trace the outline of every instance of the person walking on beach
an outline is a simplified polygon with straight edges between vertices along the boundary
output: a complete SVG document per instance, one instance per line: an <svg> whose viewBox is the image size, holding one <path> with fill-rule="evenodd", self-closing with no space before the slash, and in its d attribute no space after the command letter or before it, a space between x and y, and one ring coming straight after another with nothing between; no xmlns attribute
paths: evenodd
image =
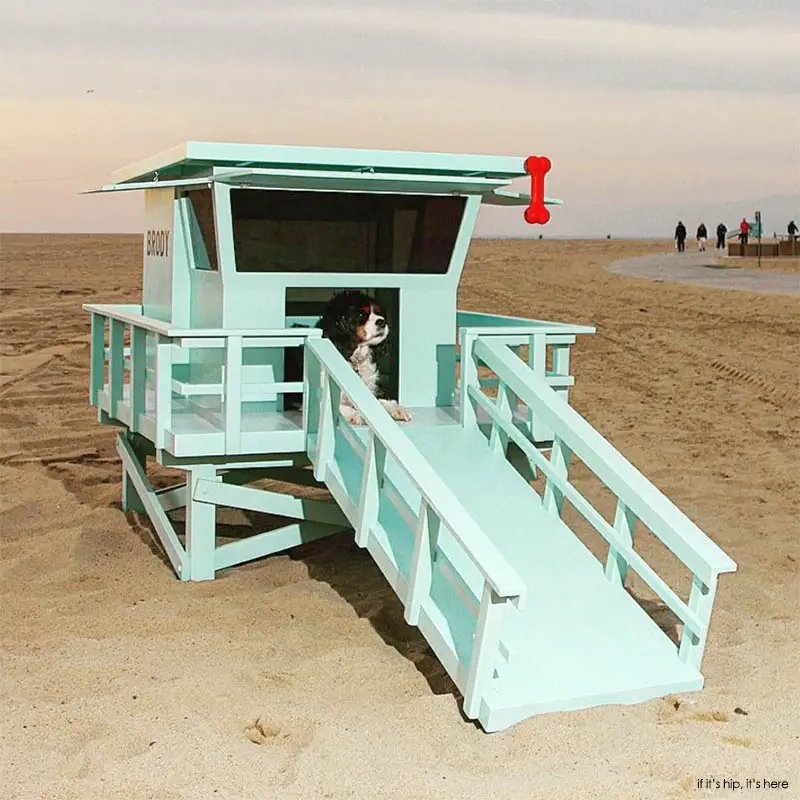
<svg viewBox="0 0 800 800"><path fill-rule="evenodd" d="M740 242L742 247L741 254L743 257L746 253L746 249L748 242L750 226L746 219L744 216L739 226L740 232Z"/></svg>
<svg viewBox="0 0 800 800"><path fill-rule="evenodd" d="M726 240L727 228L724 223L720 223L717 227L716 232L717 236L716 249L724 249Z"/></svg>
<svg viewBox="0 0 800 800"><path fill-rule="evenodd" d="M787 227L787 231L791 241L796 238L798 231L798 227L793 219L791 220Z"/></svg>
<svg viewBox="0 0 800 800"><path fill-rule="evenodd" d="M684 252L685 248L685 242L687 234L687 231L682 221L679 221L675 231L674 238L675 239L678 252Z"/></svg>
<svg viewBox="0 0 800 800"><path fill-rule="evenodd" d="M706 250L707 238L707 229L704 223L701 223L698 227L696 237L698 244L698 250L702 252Z"/></svg>

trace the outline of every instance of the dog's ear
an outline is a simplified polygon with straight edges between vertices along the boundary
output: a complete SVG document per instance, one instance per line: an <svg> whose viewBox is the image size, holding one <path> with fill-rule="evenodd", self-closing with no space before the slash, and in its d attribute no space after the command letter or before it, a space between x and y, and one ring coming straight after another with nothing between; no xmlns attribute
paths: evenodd
<svg viewBox="0 0 800 800"><path fill-rule="evenodd" d="M323 337L328 338L345 358L349 359L355 350L357 345L357 339L353 325L347 316L334 316L329 313L322 317L318 325L321 328Z"/></svg>

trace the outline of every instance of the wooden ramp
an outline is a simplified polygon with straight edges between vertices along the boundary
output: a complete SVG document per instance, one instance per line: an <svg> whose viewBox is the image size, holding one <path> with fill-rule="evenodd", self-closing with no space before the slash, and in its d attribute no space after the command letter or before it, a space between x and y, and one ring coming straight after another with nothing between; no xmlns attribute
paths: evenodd
<svg viewBox="0 0 800 800"><path fill-rule="evenodd" d="M503 647L507 654L490 693L482 701L479 718L485 730L500 730L533 714L582 708L603 703L635 702L670 693L702 688L703 679L697 669L679 661L677 648L623 588L608 581L600 563L559 518L545 513L540 498L507 460L491 452L485 436L458 426L407 427L405 433L524 581L527 595L522 612L510 607L504 622ZM438 611L460 659L455 675L468 673L482 584L480 575L463 556L446 530L438 538L444 566L441 578L452 586L440 587ZM380 532L373 532L367 546L394 584L408 584L414 540L413 531L400 513L383 513ZM366 428L360 428L340 443L339 452L353 446L353 458L342 458L334 480L347 490L356 509L363 471L358 451L366 452ZM384 479L398 492L395 501L412 509L420 507L421 495L398 465L388 464ZM448 565L447 553L456 568Z"/></svg>
<svg viewBox="0 0 800 800"><path fill-rule="evenodd" d="M482 394L479 403L494 423L488 432L462 404L462 420L442 425L437 410L419 410L413 423L401 426L393 422L327 340L309 344L307 436L308 456L356 531L356 542L367 548L403 603L407 621L418 626L464 696L464 713L490 731L500 730L534 714L577 709L605 703L629 703L703 687L699 664L705 643L718 573L735 570L735 564L543 381L532 381L523 362L500 344L476 347L474 355L493 368L500 383L497 400L488 399L466 371L466 394ZM646 525L694 575L688 603L670 588L632 547L636 522ZM566 478L570 453L580 458L618 496L617 513L612 527ZM624 588L627 568L634 569L684 625L679 645L672 641ZM508 386L556 435L548 458L524 435L504 397ZM561 508L565 498L609 541L607 563L602 564L562 520ZM541 495L506 456L512 440L547 479ZM345 391L368 422L364 427L350 427L338 413L340 392Z"/></svg>

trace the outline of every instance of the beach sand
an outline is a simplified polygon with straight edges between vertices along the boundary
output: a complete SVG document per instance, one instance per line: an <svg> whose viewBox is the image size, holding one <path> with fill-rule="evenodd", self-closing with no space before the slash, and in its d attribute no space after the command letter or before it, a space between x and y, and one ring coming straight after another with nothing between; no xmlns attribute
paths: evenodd
<svg viewBox="0 0 800 800"><path fill-rule="evenodd" d="M139 302L141 238L100 236L2 236L0 242L2 285L0 407L0 606L2 610L0 795L6 800L297 798L462 798L494 794L518 799L800 797L800 528L797 455L800 442L800 305L796 299L699 288L610 275L600 268L614 259L668 250L672 243L632 241L477 241L472 246L460 294L460 308L597 325L597 335L581 337L573 350L574 406L739 563L739 572L721 578L703 669L704 691L638 704L534 717L502 733L487 735L460 714L460 697L417 630L403 623L402 607L370 558L346 532L285 554L224 571L212 583L184 584L176 579L141 518L120 511L120 467L113 446L114 428L100 426L88 404L89 324L82 302ZM788 780L785 790L697 788L698 780ZM232 514L224 522L241 529L253 520Z"/></svg>

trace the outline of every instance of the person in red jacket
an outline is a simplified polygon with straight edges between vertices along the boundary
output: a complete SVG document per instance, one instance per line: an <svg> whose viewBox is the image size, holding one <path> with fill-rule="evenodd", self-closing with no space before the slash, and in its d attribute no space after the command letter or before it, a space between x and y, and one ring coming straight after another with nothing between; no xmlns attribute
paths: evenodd
<svg viewBox="0 0 800 800"><path fill-rule="evenodd" d="M748 243L749 232L750 230L750 226L745 217L741 222L739 227L740 231L740 240L742 247L742 255L745 255L745 249Z"/></svg>

